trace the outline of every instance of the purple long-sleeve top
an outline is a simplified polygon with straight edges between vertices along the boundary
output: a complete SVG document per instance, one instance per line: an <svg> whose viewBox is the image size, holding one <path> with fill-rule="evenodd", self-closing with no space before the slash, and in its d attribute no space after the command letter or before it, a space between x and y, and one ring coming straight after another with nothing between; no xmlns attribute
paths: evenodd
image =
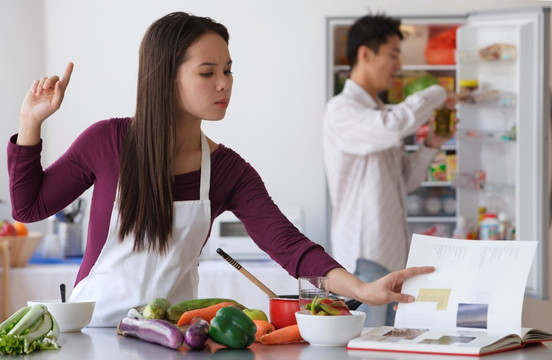
<svg viewBox="0 0 552 360"><path fill-rule="evenodd" d="M106 241L118 183L120 148L131 120L127 118L116 118L97 122L84 131L61 157L44 170L41 164L42 142L34 146L20 146L16 144L17 135L13 135L8 144L8 166L13 219L28 223L44 219L62 210L76 199L86 190L93 186L86 249L75 283L86 277L97 259ZM251 165L231 149L221 144L211 155L210 199L211 203L211 225L216 216L227 210L232 211L242 222L251 238L292 276L321 275L334 268L341 266L325 252L322 246L309 240L288 221L271 199L261 178ZM175 176L175 201L195 200L199 199L200 170Z"/></svg>

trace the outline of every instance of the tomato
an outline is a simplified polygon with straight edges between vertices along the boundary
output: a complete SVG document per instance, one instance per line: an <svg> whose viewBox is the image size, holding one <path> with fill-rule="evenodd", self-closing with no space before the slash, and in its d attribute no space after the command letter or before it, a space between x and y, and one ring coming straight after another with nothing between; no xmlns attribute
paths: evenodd
<svg viewBox="0 0 552 360"><path fill-rule="evenodd" d="M17 231L15 227L8 221L6 220L4 220L0 222L0 236L15 236L17 235Z"/></svg>

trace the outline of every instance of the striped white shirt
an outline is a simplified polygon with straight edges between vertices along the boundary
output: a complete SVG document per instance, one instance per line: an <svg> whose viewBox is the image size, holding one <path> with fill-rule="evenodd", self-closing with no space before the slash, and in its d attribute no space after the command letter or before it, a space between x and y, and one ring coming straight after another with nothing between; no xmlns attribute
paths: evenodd
<svg viewBox="0 0 552 360"><path fill-rule="evenodd" d="M418 151L408 155L403 149L402 139L412 134L429 119L434 109L445 102L446 92L441 86L435 85L408 97L404 102L387 108L379 99L374 99L361 87L349 78L342 92L328 101L324 118L323 139L326 174L332 208L331 225L331 243L333 256L350 272L354 272L358 257L377 262L392 272L404 268L410 243L406 220L406 194L416 189L424 179L430 165L438 150L421 146Z"/></svg>

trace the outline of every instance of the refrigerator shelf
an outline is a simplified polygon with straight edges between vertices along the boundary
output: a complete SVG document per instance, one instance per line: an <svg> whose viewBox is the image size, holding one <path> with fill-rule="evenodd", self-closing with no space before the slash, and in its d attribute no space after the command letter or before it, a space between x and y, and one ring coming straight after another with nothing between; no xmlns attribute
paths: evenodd
<svg viewBox="0 0 552 360"><path fill-rule="evenodd" d="M431 65L427 64L413 65L408 65L406 64L401 66L401 71L455 71L456 69L456 65Z"/></svg>
<svg viewBox="0 0 552 360"><path fill-rule="evenodd" d="M450 181L423 181L420 185L420 186L425 187L450 187L452 186L452 182Z"/></svg>
<svg viewBox="0 0 552 360"><path fill-rule="evenodd" d="M459 173L456 179L452 182L452 186L457 189L479 191L490 193L494 193L506 195L514 195L517 187L513 184L498 182L487 181L485 173L481 171L474 174L464 173Z"/></svg>
<svg viewBox="0 0 552 360"><path fill-rule="evenodd" d="M350 66L348 65L335 65L334 67L334 71L337 72L347 72L351 70Z"/></svg>
<svg viewBox="0 0 552 360"><path fill-rule="evenodd" d="M443 151L455 151L457 147L456 144L446 144L440 147L440 149ZM420 145L405 145L404 148L407 151L416 151L419 149Z"/></svg>
<svg viewBox="0 0 552 360"><path fill-rule="evenodd" d="M516 134L515 129L508 131L487 131L471 129L463 130L459 129L456 133L457 140L464 141L491 142L502 143L516 143Z"/></svg>
<svg viewBox="0 0 552 360"><path fill-rule="evenodd" d="M517 97L516 93L505 91L500 91L493 89L489 89L481 91L477 91L463 99L464 98L459 99L458 104L460 107L464 106L468 107L483 108L493 109L494 108L502 110L512 110L516 109Z"/></svg>
<svg viewBox="0 0 552 360"><path fill-rule="evenodd" d="M479 189L471 187L465 187L457 186L454 188L458 189L471 191L475 191L489 193L505 195L515 195L515 186L510 184L498 183L487 183L484 187Z"/></svg>
<svg viewBox="0 0 552 360"><path fill-rule="evenodd" d="M457 49L456 54L457 62L472 63L512 63L516 61L516 55L504 56L498 56L495 58L482 58L480 55L479 50L468 50L458 51Z"/></svg>
<svg viewBox="0 0 552 360"><path fill-rule="evenodd" d="M456 218L455 216L411 216L407 217L407 222L412 223L455 223L457 219Z"/></svg>

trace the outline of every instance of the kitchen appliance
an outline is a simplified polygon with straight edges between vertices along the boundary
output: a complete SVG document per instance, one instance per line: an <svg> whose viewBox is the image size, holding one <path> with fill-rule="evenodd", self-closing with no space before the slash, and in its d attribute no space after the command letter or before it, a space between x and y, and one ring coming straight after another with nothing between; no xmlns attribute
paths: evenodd
<svg viewBox="0 0 552 360"><path fill-rule="evenodd" d="M550 219L550 186L549 167L550 145L549 41L550 29L550 8L529 8L495 12L477 12L468 15L466 23L457 29L457 62L456 83L470 79L479 81L474 102L460 102L457 107L460 122L456 139L457 169L459 179L483 173L484 179L479 188L459 182L456 187L457 216L465 218L468 228L475 229L481 218L478 210L486 207L486 212L497 215L501 213L513 221L513 232L508 237L512 239L540 241L527 286L527 293L543 299L547 294L547 248Z"/></svg>
<svg viewBox="0 0 552 360"><path fill-rule="evenodd" d="M443 146L446 179L428 178L415 193L408 198L408 221L411 233L429 233L433 235L451 237L461 218L468 231L478 237L478 226L483 213L493 213L509 220L508 239L525 240L537 240L539 244L525 294L541 299L548 297L548 278L547 247L550 222L550 182L549 167L550 145L550 112L549 75L550 9L545 6L494 11L479 11L464 15L438 16L400 17L405 35L401 51L402 72L396 82L405 81L382 96L391 104L399 100L403 86L414 77L429 73L439 78L442 85L455 92L465 92L468 83L469 96L457 104L458 129L454 140ZM358 17L328 18L328 99L339 91L350 70L344 57L347 31ZM455 64L433 64L427 59L427 45L431 39L452 30L456 33ZM417 151L419 133L405 140L405 150Z"/></svg>
<svg viewBox="0 0 552 360"><path fill-rule="evenodd" d="M218 216L214 221L211 231L210 237L202 251L200 259L206 260L211 259L221 259L216 251L219 247L231 254L234 259L241 260L270 260L270 256L260 249L250 237L242 223L232 212L226 211ZM300 208L289 208L282 209L282 213L286 216L291 223L301 231L302 227L302 213Z"/></svg>

